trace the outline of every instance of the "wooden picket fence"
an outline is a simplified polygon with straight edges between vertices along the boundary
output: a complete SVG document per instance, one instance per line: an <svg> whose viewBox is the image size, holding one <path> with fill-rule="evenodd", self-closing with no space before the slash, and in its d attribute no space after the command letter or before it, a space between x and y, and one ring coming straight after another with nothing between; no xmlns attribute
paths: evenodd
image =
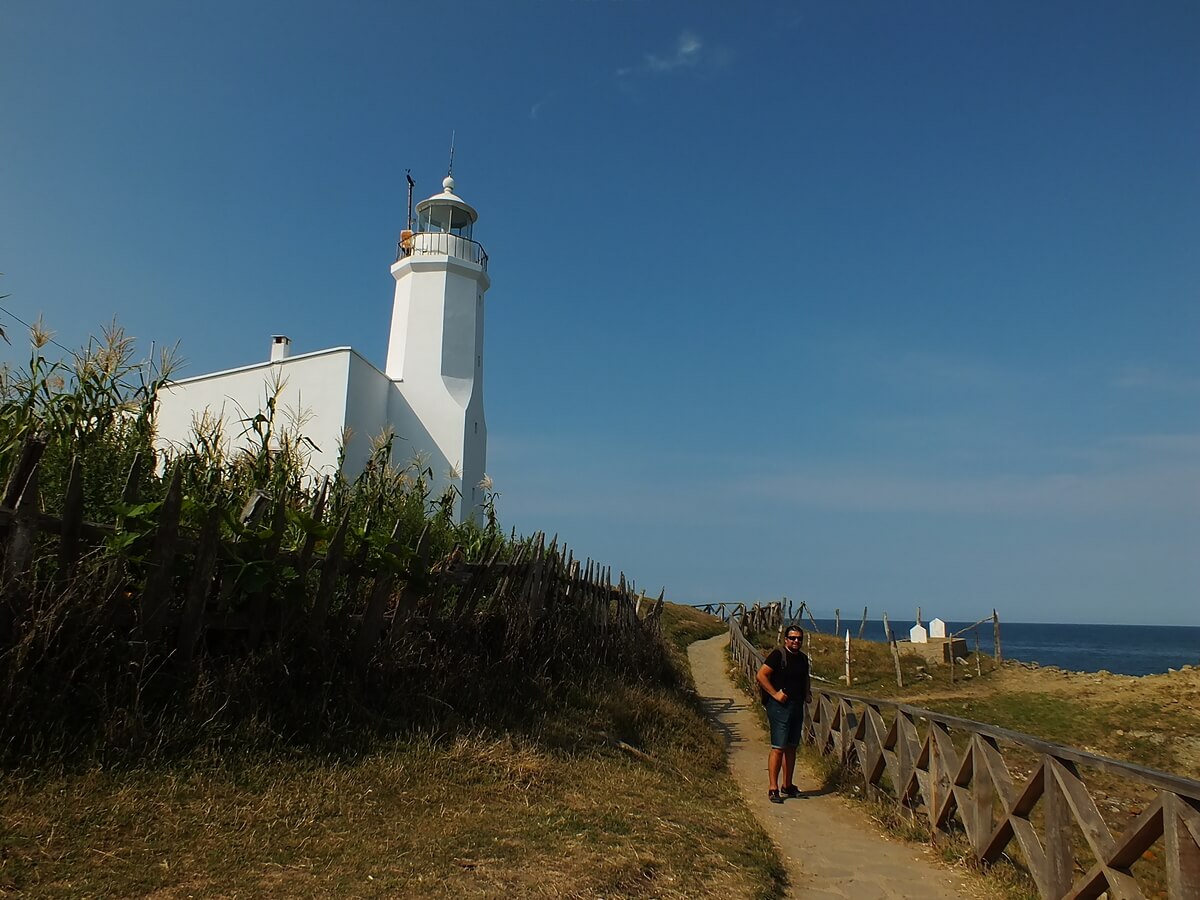
<svg viewBox="0 0 1200 900"><path fill-rule="evenodd" d="M541 533L514 546L498 539L483 550L483 562L465 562L458 547L444 559L431 559L427 528L418 538L412 560L402 565L371 565L368 556L370 522L351 547L349 511L333 519L326 508L327 492L322 488L308 514L333 530L326 542L310 531L300 547L282 548L285 503L258 491L239 513L242 525L269 525L272 537L250 560L235 540L220 533L221 510L211 509L195 533L180 525L183 496L180 470L171 473L147 554L129 598L135 612L130 638L153 644L184 667L194 663L212 632L241 633L245 646L256 647L288 631L306 633L317 645L333 630L342 635L350 628L355 661L364 667L418 617L437 616L450 623L463 622L485 609L510 621L509 633L531 633L551 611L571 611L556 618L588 633L588 643L599 656L657 633L664 599L640 596L621 573L614 584L611 568L582 559ZM0 504L0 572L9 602L0 606L0 651L16 640L45 568L57 584L68 584L87 553L123 534L126 522L98 523L83 521L84 478L77 460L71 469L61 516L43 514L37 481L42 444L27 440L9 475ZM277 590L271 582L240 588L239 575L250 565L266 572L290 571L293 593ZM396 560L416 536L400 534L398 522L384 533L387 555ZM126 508L137 502L140 462L135 460L122 499ZM119 579L120 553L107 550Z"/></svg>
<svg viewBox="0 0 1200 900"><path fill-rule="evenodd" d="M1200 782L1100 756L1001 728L895 702L856 695L814 685L803 740L859 775L868 798L898 805L911 816L924 818L934 836L964 832L977 861L992 864L1004 856L1018 855L1044 898L1142 898L1164 888L1171 899L1200 898ZM1085 778L1115 780L1146 799L1138 814L1115 830L1107 823ZM752 684L763 658L736 617L729 619L731 657Z"/></svg>
<svg viewBox="0 0 1200 900"><path fill-rule="evenodd" d="M739 615L746 606L742 603L721 602L717 603L690 604L691 607L707 614L717 617L723 622L728 622L730 617L734 615Z"/></svg>
<svg viewBox="0 0 1200 900"><path fill-rule="evenodd" d="M729 602L690 604L691 607L707 614L715 616L724 622L730 621L731 617L736 617L743 621L743 625L750 630L764 630L769 627L780 627L785 619L790 619L789 611L785 606L786 601L772 601L765 604L756 603L748 607L744 602Z"/></svg>

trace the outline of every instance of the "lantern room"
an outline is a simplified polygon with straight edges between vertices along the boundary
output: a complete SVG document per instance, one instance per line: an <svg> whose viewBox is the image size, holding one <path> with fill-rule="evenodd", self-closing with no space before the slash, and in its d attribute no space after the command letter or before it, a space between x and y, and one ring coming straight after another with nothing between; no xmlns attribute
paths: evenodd
<svg viewBox="0 0 1200 900"><path fill-rule="evenodd" d="M417 206L417 230L402 232L397 260L415 256L441 255L466 260L486 270L488 258L480 244L473 240L473 226L477 218L476 210L452 192L456 183L450 175L443 180L443 192L420 202Z"/></svg>
<svg viewBox="0 0 1200 900"><path fill-rule="evenodd" d="M471 240L473 225L477 218L477 212L460 198L453 193L455 182L450 175L443 180L443 192L419 203L416 208L418 220L418 232L451 234Z"/></svg>

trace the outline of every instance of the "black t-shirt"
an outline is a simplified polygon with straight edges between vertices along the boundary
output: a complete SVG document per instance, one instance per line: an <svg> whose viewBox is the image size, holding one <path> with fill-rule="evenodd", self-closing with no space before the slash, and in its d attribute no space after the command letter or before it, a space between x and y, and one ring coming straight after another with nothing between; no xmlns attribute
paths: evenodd
<svg viewBox="0 0 1200 900"><path fill-rule="evenodd" d="M770 681L776 690L783 690L790 700L804 701L810 690L809 661L807 655L802 652L788 654L785 662L784 651L777 648L770 653L763 662L771 670Z"/></svg>

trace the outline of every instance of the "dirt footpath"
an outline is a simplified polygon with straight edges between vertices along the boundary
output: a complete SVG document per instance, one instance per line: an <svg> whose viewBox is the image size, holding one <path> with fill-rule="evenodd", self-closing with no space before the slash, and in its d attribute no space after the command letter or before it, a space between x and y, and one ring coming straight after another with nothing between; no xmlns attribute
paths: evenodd
<svg viewBox="0 0 1200 900"><path fill-rule="evenodd" d="M690 645L688 653L698 693L726 737L730 767L751 808L781 850L791 881L790 897L859 900L918 898L922 900L949 900L973 897L964 877L943 866L930 848L905 844L885 836L874 822L835 794L820 791L818 777L798 762L795 783L805 793L780 805L768 802L766 764L769 741L747 696L730 681L725 652L727 634Z"/></svg>

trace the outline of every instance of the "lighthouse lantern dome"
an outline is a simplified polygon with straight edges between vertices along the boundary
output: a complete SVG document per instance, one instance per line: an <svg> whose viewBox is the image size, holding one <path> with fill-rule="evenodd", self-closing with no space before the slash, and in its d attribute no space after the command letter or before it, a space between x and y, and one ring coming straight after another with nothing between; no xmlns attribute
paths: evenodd
<svg viewBox="0 0 1200 900"><path fill-rule="evenodd" d="M477 218L476 210L453 193L454 181L450 175L443 180L443 191L419 203L416 208L418 216L418 231L428 233L448 233L471 240L473 225Z"/></svg>

